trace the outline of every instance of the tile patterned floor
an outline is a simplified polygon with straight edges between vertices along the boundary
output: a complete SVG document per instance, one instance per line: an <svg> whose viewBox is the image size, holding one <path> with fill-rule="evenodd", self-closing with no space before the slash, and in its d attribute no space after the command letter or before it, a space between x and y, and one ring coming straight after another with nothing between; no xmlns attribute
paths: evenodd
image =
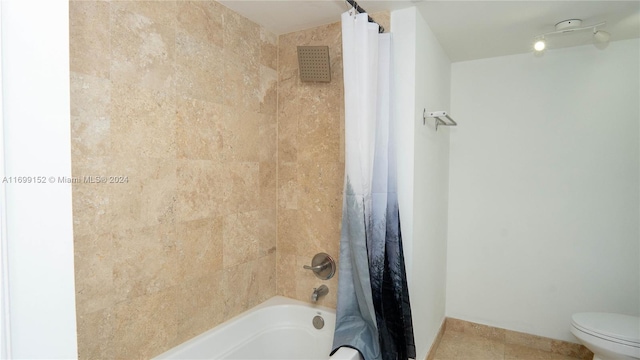
<svg viewBox="0 0 640 360"><path fill-rule="evenodd" d="M437 360L575 360L578 358L553 353L518 344L510 343L504 340L453 330L447 328L436 351L434 359Z"/></svg>
<svg viewBox="0 0 640 360"><path fill-rule="evenodd" d="M594 354L583 346L572 342L568 342L515 331L503 329L453 318L446 318L441 331L434 345L436 349L431 351L428 357L429 360L543 360L592 360Z"/></svg>

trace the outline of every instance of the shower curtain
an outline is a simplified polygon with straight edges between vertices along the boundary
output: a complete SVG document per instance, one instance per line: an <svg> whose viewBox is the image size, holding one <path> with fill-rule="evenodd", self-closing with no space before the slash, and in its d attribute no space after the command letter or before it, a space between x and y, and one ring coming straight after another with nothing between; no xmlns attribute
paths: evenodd
<svg viewBox="0 0 640 360"><path fill-rule="evenodd" d="M345 101L345 181L340 249L339 283L336 326L332 354L340 347L345 346L357 349L366 360L415 358L415 345L402 246L397 195L394 123L390 117L391 55L391 34L378 34L378 24L368 22L368 14L342 13L342 36Z"/></svg>

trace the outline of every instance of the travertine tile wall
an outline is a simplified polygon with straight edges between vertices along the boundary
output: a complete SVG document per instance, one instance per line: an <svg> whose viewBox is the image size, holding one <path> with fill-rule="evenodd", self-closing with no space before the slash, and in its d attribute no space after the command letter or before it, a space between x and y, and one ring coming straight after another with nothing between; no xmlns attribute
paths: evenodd
<svg viewBox="0 0 640 360"><path fill-rule="evenodd" d="M74 176L126 176L126 183L74 184L73 198L79 358L150 358L275 295L277 92L277 37L214 1L135 1L70 1L72 160Z"/></svg>
<svg viewBox="0 0 640 360"><path fill-rule="evenodd" d="M313 288L325 284L330 288L329 294L317 302L322 305L336 307L338 275L327 281L318 280L309 270L303 270L303 265L310 264L313 256L319 252L327 252L338 262L344 175L344 104L342 58L341 24L337 22L328 25L279 36L278 57L278 188L277 293L281 295L309 302ZM297 46L329 46L331 65L331 83L315 83L301 82L299 78L297 54ZM383 26L389 30L390 17L388 12L371 14Z"/></svg>

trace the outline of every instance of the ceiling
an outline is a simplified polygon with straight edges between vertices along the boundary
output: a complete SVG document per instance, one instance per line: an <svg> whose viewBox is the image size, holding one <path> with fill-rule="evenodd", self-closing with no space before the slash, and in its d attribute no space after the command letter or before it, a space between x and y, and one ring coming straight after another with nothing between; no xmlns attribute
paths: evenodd
<svg viewBox="0 0 640 360"><path fill-rule="evenodd" d="M600 29L611 33L611 41L621 40L640 37L640 0L626 1L491 1L452 1L414 1L402 0L390 1L362 0L357 3L371 13L387 10L396 10L416 5L449 57L453 62L531 52L533 39L537 35L555 30L554 25L560 21L577 18L583 20L582 27L606 21L606 25ZM350 7L345 1L333 0L264 0L260 1L226 0L221 3L277 34L287 33L339 21L340 15ZM546 37L549 51L559 48L592 43L592 31L584 31Z"/></svg>

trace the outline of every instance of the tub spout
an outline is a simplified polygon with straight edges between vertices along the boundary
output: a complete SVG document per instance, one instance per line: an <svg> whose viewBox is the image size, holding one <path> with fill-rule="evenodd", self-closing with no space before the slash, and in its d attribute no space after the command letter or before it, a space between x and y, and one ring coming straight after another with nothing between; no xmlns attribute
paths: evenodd
<svg viewBox="0 0 640 360"><path fill-rule="evenodd" d="M315 287L311 296L311 301L315 303L318 299L320 297L328 294L329 290L327 286L325 285L321 285L320 287L316 288Z"/></svg>

